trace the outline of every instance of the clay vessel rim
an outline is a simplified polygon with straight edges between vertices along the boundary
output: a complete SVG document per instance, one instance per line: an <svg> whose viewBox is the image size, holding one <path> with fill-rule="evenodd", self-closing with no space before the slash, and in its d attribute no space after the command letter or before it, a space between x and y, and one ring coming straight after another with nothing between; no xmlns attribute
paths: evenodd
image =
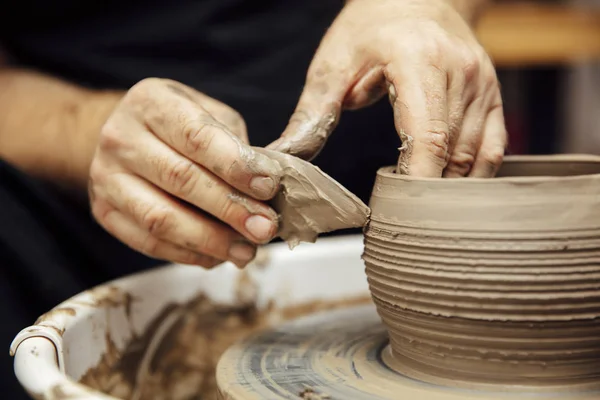
<svg viewBox="0 0 600 400"><path fill-rule="evenodd" d="M492 179L488 178L443 178L417 177L406 175L395 174L396 166L386 166L378 169L378 174L386 178L410 182L414 182L433 183L437 182L442 183L459 182L462 184L480 184L485 183L489 184L500 183L525 183L562 182L595 179L600 179L600 173L590 174L576 174L563 176L543 175L519 176L506 176L496 177ZM600 156L581 154L562 154L560 155L512 155L504 157L503 164L522 164L549 163L557 165L566 164L586 164L595 163L599 165L600 172Z"/></svg>

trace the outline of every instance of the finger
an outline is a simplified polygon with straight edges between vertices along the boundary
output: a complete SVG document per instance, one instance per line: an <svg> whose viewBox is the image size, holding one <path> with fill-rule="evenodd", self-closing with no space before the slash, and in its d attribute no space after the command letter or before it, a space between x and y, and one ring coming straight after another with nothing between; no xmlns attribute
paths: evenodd
<svg viewBox="0 0 600 400"><path fill-rule="evenodd" d="M167 88L153 86L154 92L146 95L144 107L138 107L139 116L156 136L187 158L203 166L237 189L257 199L268 199L273 197L278 187L281 170L279 164L264 155L257 153L197 105L184 97L173 95Z"/></svg>
<svg viewBox="0 0 600 400"><path fill-rule="evenodd" d="M174 93L184 97L196 103L206 110L216 120L227 127L230 131L247 144L249 143L246 124L242 116L237 111L225 104L192 88L172 80L164 79L166 86Z"/></svg>
<svg viewBox="0 0 600 400"><path fill-rule="evenodd" d="M143 229L132 220L105 202L99 201L93 202L92 212L101 226L118 239L125 244L135 250L150 257L177 263L193 265L198 265L207 268L211 268L223 262L213 258L176 245L167 241L156 238L147 231Z"/></svg>
<svg viewBox="0 0 600 400"><path fill-rule="evenodd" d="M145 145L137 148L124 160L125 167L176 197L181 199L209 213L227 224L250 240L259 243L265 243L271 240L277 229L277 213L262 203L237 191L205 168L182 156L147 132L148 137L145 141Z"/></svg>
<svg viewBox="0 0 600 400"><path fill-rule="evenodd" d="M498 102L494 106L489 113L485 124L482 143L472 168L468 176L470 177L489 178L495 176L502 163L508 140L508 136L505 124L502 103Z"/></svg>
<svg viewBox="0 0 600 400"><path fill-rule="evenodd" d="M453 80L462 81L462 93L455 97L463 101L457 104L462 104L465 111L463 120L455 143L450 142L450 158L442 176L452 178L467 176L472 169L483 139L483 132L485 121L491 105L495 98L498 91L498 83L493 65L483 50L465 49L462 54L457 60L463 67L452 75Z"/></svg>
<svg viewBox="0 0 600 400"><path fill-rule="evenodd" d="M475 99L477 85L471 84L479 72L478 61L470 61L458 58L458 62L462 62L466 66L461 69L453 71L449 73L448 106L448 118L450 137L448 153L452 154L455 148L463 126L466 108Z"/></svg>
<svg viewBox="0 0 600 400"><path fill-rule="evenodd" d="M133 220L145 231L149 232L152 236L190 250L196 253L204 254L222 260L229 260L239 265L249 262L254 256L256 247L235 231L213 219L179 203L154 186L138 177L122 173L109 175L104 186L107 200L114 207Z"/></svg>
<svg viewBox="0 0 600 400"><path fill-rule="evenodd" d="M330 64L320 61L321 57L317 57L309 69L305 86L296 108L280 138L266 147L266 148L290 154L311 161L321 150L329 136L338 124L341 113L343 100L348 86L348 73L338 66L334 68Z"/></svg>
<svg viewBox="0 0 600 400"><path fill-rule="evenodd" d="M343 108L349 110L357 110L372 105L383 97L388 92L388 86L386 83L382 65L369 70L361 77L357 81L348 92L345 97L343 105Z"/></svg>
<svg viewBox="0 0 600 400"><path fill-rule="evenodd" d="M447 163L448 149L450 138L448 119L447 90L447 74L443 69L430 65L417 69L409 69L390 64L386 72L386 77L391 84L391 100L393 104L395 125L403 144L398 163L398 172L421 177L440 177Z"/></svg>
<svg viewBox="0 0 600 400"><path fill-rule="evenodd" d="M198 92L199 96L203 99L201 104L216 120L225 126L237 137L245 144L249 144L249 139L245 122L241 114L225 104L218 101L204 94Z"/></svg>
<svg viewBox="0 0 600 400"><path fill-rule="evenodd" d="M482 142L483 128L487 114L487 107L485 96L480 96L475 99L466 109L460 133L459 133L455 144L452 149L448 164L443 173L443 177L454 178L467 176L471 170Z"/></svg>

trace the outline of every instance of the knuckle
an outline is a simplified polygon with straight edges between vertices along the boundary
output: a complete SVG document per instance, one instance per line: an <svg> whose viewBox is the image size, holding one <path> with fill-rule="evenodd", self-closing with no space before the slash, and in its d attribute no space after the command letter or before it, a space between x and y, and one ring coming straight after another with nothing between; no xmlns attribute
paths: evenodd
<svg viewBox="0 0 600 400"><path fill-rule="evenodd" d="M229 115L227 119L226 126L236 135L243 135L247 131L247 127L244 119L242 115L237 111L230 107L229 107Z"/></svg>
<svg viewBox="0 0 600 400"><path fill-rule="evenodd" d="M109 208L104 203L104 201L98 199L94 199L94 200L90 202L90 210L92 215L96 221L103 225L105 223Z"/></svg>
<svg viewBox="0 0 600 400"><path fill-rule="evenodd" d="M90 200L94 200L98 192L102 192L102 191L106 186L109 179L110 175L106 168L102 165L104 164L96 159L92 161L88 174L88 192L90 196Z"/></svg>
<svg viewBox="0 0 600 400"><path fill-rule="evenodd" d="M155 90L156 87L162 84L161 79L157 78L147 78L140 81L131 87L124 98L124 102L131 104L136 104L145 102L151 97L151 93Z"/></svg>
<svg viewBox="0 0 600 400"><path fill-rule="evenodd" d="M205 154L210 147L215 135L215 130L210 128L212 127L207 124L200 124L194 121L189 121L183 127L183 133L186 149L191 152Z"/></svg>
<svg viewBox="0 0 600 400"><path fill-rule="evenodd" d="M487 150L482 150L482 154L480 155L485 163L491 166L496 167L500 166L502 164L504 157L504 148L500 146L496 146Z"/></svg>
<svg viewBox="0 0 600 400"><path fill-rule="evenodd" d="M484 91L488 92L492 92L495 94L500 88L500 86L495 67L494 66L489 59L490 58L486 55L488 62L484 62L481 67L482 73L482 83L484 86Z"/></svg>
<svg viewBox="0 0 600 400"><path fill-rule="evenodd" d="M159 78L151 77L150 78L146 78L140 81L133 86L130 90L130 92L134 93L141 92L146 92L149 90L151 90L159 85L163 85L163 80Z"/></svg>
<svg viewBox="0 0 600 400"><path fill-rule="evenodd" d="M200 237L198 241L198 248L200 252L210 254L226 254L223 249L224 243L220 243L221 239L219 235L205 234Z"/></svg>
<svg viewBox="0 0 600 400"><path fill-rule="evenodd" d="M245 121L241 113L232 108L228 106L229 116L228 120L231 125L236 126L245 126Z"/></svg>
<svg viewBox="0 0 600 400"><path fill-rule="evenodd" d="M448 124L441 121L436 123L432 123L427 130L427 134L426 145L430 153L437 158L445 160L447 156L450 141L449 128Z"/></svg>
<svg viewBox="0 0 600 400"><path fill-rule="evenodd" d="M150 206L146 205L140 211L140 223L142 227L152 235L163 236L171 232L173 225L173 216L172 211L165 207Z"/></svg>
<svg viewBox="0 0 600 400"><path fill-rule="evenodd" d="M481 64L479 58L475 52L468 50L464 56L462 62L463 64L462 69L467 83L471 82L476 79L479 75L480 69Z"/></svg>
<svg viewBox="0 0 600 400"><path fill-rule="evenodd" d="M437 40L430 40L424 47L423 52L424 50L424 55L429 63L433 65L442 65L444 57L444 52L443 45Z"/></svg>
<svg viewBox="0 0 600 400"><path fill-rule="evenodd" d="M100 164L97 160L93 160L90 166L89 175L89 182L88 189L91 191L95 190L96 186L103 183L106 175L103 169Z"/></svg>
<svg viewBox="0 0 600 400"><path fill-rule="evenodd" d="M429 33L426 38L417 36L413 46L431 62L438 62L444 59L445 54L450 48L454 47L454 42L450 39L448 37L445 31L435 22L424 22L425 28Z"/></svg>
<svg viewBox="0 0 600 400"><path fill-rule="evenodd" d="M307 160L310 160L318 154L339 122L339 117L341 104L333 103L328 105L325 111L321 113L316 113L305 109L299 108L292 115L287 131L292 133L283 139L280 143L279 149L297 157Z"/></svg>
<svg viewBox="0 0 600 400"><path fill-rule="evenodd" d="M109 121L102 127L98 141L98 148L103 151L112 152L120 149L125 146L125 141L123 137L121 129L115 124Z"/></svg>
<svg viewBox="0 0 600 400"><path fill-rule="evenodd" d="M144 254L152 256L157 254L160 244L160 240L150 234L151 235L147 235L140 245L140 246L139 250Z"/></svg>
<svg viewBox="0 0 600 400"><path fill-rule="evenodd" d="M221 220L226 221L233 221L237 210L236 203L231 200L230 198L226 198L221 204L219 208L218 215L219 215Z"/></svg>
<svg viewBox="0 0 600 400"><path fill-rule="evenodd" d="M483 85L484 83L484 88L485 92L494 92L499 89L499 85L497 77L494 71L490 71L485 74Z"/></svg>
<svg viewBox="0 0 600 400"><path fill-rule="evenodd" d="M198 173L196 166L191 161L183 160L172 164L170 164L164 168L164 177L167 185L175 190L177 195L188 197L194 192L198 179Z"/></svg>
<svg viewBox="0 0 600 400"><path fill-rule="evenodd" d="M320 62L315 63L311 64L308 70L307 75L307 82L321 81L327 77L334 70L334 66L328 61L321 60Z"/></svg>
<svg viewBox="0 0 600 400"><path fill-rule="evenodd" d="M475 162L475 157L472 153L466 152L456 152L450 156L448 165L448 169L456 172L463 176L468 174Z"/></svg>
<svg viewBox="0 0 600 400"><path fill-rule="evenodd" d="M97 221L99 225L103 227L107 232L114 233L114 227L109 216L116 211L105 199L96 199L90 202L90 211L93 218Z"/></svg>

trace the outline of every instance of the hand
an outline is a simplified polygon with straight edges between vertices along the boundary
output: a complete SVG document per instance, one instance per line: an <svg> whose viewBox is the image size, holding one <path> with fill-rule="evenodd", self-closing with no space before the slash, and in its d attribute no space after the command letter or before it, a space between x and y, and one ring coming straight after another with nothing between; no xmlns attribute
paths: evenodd
<svg viewBox="0 0 600 400"><path fill-rule="evenodd" d="M134 86L123 98L102 129L90 172L89 192L93 215L104 228L129 246L152 257L187 264L195 264L211 267L227 259L242 267L255 256L256 243L264 243L272 239L277 229L277 214L259 200L271 199L278 189L280 168L277 163L262 155L254 152L247 142L246 128L242 118L229 107L177 82L158 79L147 79Z"/></svg>
<svg viewBox="0 0 600 400"><path fill-rule="evenodd" d="M500 91L494 66L464 19L447 0L350 0L325 36L308 71L306 84L296 109L281 138L271 144L270 148L310 159L316 155L338 122L342 109L357 109L370 105L387 93L393 106L395 126L403 143L399 166L405 173L425 177L492 177L502 161L507 140ZM364 141L369 140L368 132L364 132Z"/></svg>

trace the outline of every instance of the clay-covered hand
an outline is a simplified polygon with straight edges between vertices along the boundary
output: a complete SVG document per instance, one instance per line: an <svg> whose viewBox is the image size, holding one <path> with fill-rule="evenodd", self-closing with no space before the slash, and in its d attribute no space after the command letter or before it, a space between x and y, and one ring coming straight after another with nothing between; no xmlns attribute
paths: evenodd
<svg viewBox="0 0 600 400"><path fill-rule="evenodd" d="M227 259L242 267L255 256L256 244L271 241L277 230L277 214L261 201L273 198L279 185L281 169L277 163L256 152L248 145L245 124L239 114L227 106L182 84L173 81L152 78L142 81L129 90L103 127L90 171L89 193L93 215L105 229L129 246L149 256L176 262L211 267Z"/></svg>
<svg viewBox="0 0 600 400"><path fill-rule="evenodd" d="M308 71L306 84L296 109L281 138L271 144L271 148L309 159L316 155L338 122L342 109L358 109L372 104L387 93L393 106L395 125L404 147L399 163L403 173L425 177L493 176L502 161L507 140L499 85L493 63L475 37L470 26L449 0L350 0L327 32ZM364 141L369 140L369 133L364 131Z"/></svg>

